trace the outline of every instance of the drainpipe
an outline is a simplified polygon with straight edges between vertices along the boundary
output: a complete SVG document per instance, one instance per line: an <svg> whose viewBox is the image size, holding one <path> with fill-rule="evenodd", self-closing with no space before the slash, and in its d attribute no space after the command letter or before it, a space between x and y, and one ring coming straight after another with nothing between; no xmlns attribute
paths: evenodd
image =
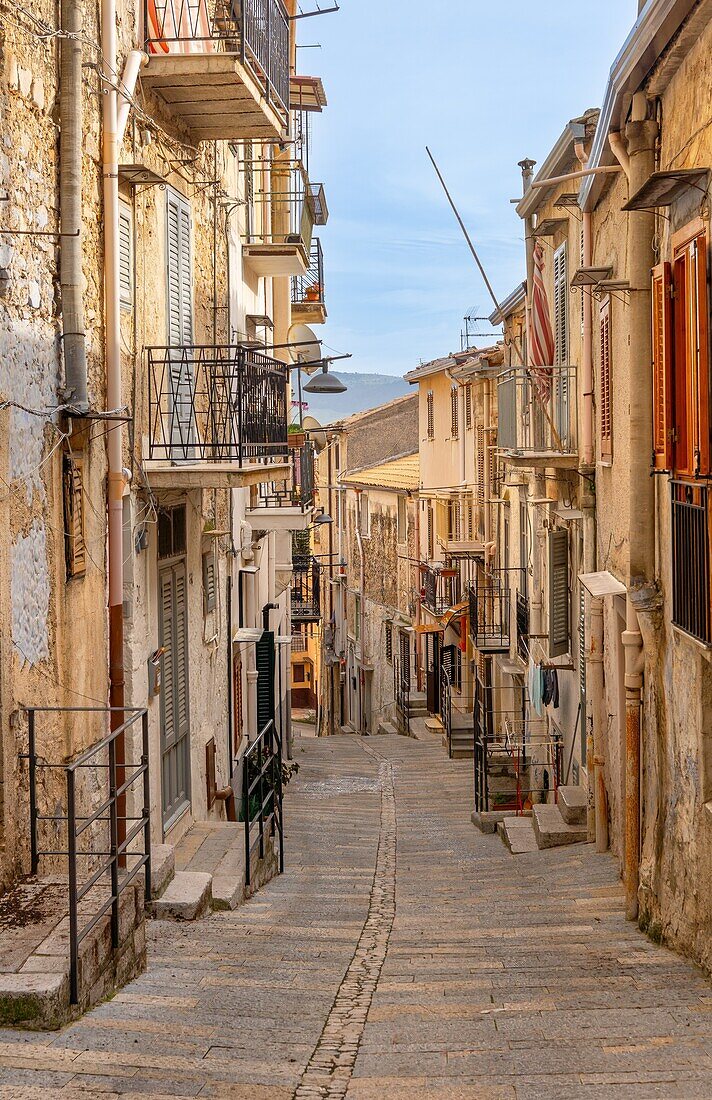
<svg viewBox="0 0 712 1100"><path fill-rule="evenodd" d="M642 692L645 657L637 613L631 598L633 591L654 578L654 543L655 493L649 468L652 445L651 301L650 274L654 261L652 244L655 232L655 215L645 211L631 211L628 215L628 273L632 290L628 311L630 328L630 392L637 396L630 406L630 442L628 498L630 502L629 537L629 569L625 632L622 637L625 653L626 731L626 817L625 876L626 917L631 920L637 920L640 846L640 775ZM654 171L658 123L649 117L649 104L645 94L638 92L633 99L630 120L625 127L630 160L629 193L635 194Z"/></svg>
<svg viewBox="0 0 712 1100"><path fill-rule="evenodd" d="M608 831L607 793L605 783L603 734L605 713L604 696L603 641L603 608L602 599L592 597L590 612L590 641L587 656L587 698L591 698L593 731L591 753L593 772L594 804L594 821L593 838L589 827L589 839L595 839L596 852L602 853L607 851L609 842Z"/></svg>
<svg viewBox="0 0 712 1100"><path fill-rule="evenodd" d="M131 106L131 101L140 69L148 63L149 58L147 54L139 50L131 50L127 56L119 89L121 98L117 112L117 148L123 140Z"/></svg>
<svg viewBox="0 0 712 1100"><path fill-rule="evenodd" d="M61 0L61 25L68 36L60 39L60 158L59 171L61 231L60 268L63 348L65 371L65 400L75 415L84 415L88 410L86 340L82 279L82 158L83 142L82 79L82 6L79 0Z"/></svg>
<svg viewBox="0 0 712 1100"><path fill-rule="evenodd" d="M485 453L484 470L485 474L484 493L484 513L483 517L484 537L485 547L492 541L490 537L491 511L490 501L491 497L490 472L490 464ZM482 437L486 440L490 439L489 430L491 426L491 380L487 377L484 381L483 410L483 418L485 430Z"/></svg>
<svg viewBox="0 0 712 1100"><path fill-rule="evenodd" d="M365 558L362 534L360 530L360 525L357 521L355 534L359 551L360 573L360 619L359 632L361 644L361 667L359 671L359 689L360 735L365 732L364 714L365 692L365 673L364 668L366 661L365 616ZM358 493L359 507L356 514L360 515L360 490Z"/></svg>
<svg viewBox="0 0 712 1100"><path fill-rule="evenodd" d="M419 563L413 568L412 562L409 567L411 578L415 568L416 583L414 588L415 596L415 623L416 627L415 646L416 670L416 680L417 690L420 691L422 683L421 668L422 653L421 640L417 627L421 622L420 579ZM415 507L415 539L417 563L421 560L420 533L420 511L421 503L418 491L413 496Z"/></svg>

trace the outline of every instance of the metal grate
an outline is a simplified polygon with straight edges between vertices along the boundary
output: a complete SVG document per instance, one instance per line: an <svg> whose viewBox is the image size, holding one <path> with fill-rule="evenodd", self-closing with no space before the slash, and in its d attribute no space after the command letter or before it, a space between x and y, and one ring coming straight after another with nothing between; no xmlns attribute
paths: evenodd
<svg viewBox="0 0 712 1100"><path fill-rule="evenodd" d="M673 624L706 644L712 644L712 610L710 604L710 486L705 484L671 480L672 518L672 564Z"/></svg>

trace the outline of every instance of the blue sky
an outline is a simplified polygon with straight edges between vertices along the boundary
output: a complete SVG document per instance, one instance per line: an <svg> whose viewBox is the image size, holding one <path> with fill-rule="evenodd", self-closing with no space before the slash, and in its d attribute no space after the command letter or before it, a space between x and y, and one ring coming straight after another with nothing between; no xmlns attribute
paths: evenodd
<svg viewBox="0 0 712 1100"><path fill-rule="evenodd" d="M600 103L610 66L637 16L637 0L600 0L583 20L581 7L570 0L504 0L340 0L340 13L300 21L299 42L323 47L299 50L300 71L322 75L329 101L328 109L314 120L310 175L326 185L331 218L321 233L324 246L328 324L320 331L328 347L354 356L334 369L398 375L424 361L458 348L463 316L470 310L489 315L491 304L424 151L431 146L480 252L497 294L504 298L523 275L522 226L508 200L522 193L518 161L529 155L541 164L569 119ZM303 10L312 9L315 0L303 0Z"/></svg>

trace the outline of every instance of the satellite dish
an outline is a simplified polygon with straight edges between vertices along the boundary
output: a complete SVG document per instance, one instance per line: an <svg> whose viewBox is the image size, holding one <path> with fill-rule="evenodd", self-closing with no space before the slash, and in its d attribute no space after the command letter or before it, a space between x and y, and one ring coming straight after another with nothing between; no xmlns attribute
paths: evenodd
<svg viewBox="0 0 712 1100"><path fill-rule="evenodd" d="M307 373L311 373L310 369L316 369L321 363L323 357L321 343L311 328L303 324L295 324L290 327L288 335L288 341L290 345L297 345L289 347L289 354L294 364L301 364Z"/></svg>
<svg viewBox="0 0 712 1100"><path fill-rule="evenodd" d="M307 416L303 418L303 427L309 433L309 437L315 446L317 453L320 453L325 447L327 443L327 436L320 423L313 416Z"/></svg>

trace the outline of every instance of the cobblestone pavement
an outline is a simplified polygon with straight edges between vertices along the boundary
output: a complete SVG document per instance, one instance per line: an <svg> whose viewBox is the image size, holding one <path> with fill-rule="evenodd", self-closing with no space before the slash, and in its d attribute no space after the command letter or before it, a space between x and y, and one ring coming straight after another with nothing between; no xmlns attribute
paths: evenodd
<svg viewBox="0 0 712 1100"><path fill-rule="evenodd" d="M295 746L301 770L287 800L286 872L241 909L189 925L152 923L149 971L109 1002L59 1034L0 1033L0 1098L84 1100L88 1097L186 1097L275 1100L345 1097L349 1100L551 1100L712 1097L712 985L690 965L646 939L624 919L615 861L584 846L512 857L496 837L483 837L470 825L471 762L449 762L438 745L394 737L304 739Z"/></svg>

